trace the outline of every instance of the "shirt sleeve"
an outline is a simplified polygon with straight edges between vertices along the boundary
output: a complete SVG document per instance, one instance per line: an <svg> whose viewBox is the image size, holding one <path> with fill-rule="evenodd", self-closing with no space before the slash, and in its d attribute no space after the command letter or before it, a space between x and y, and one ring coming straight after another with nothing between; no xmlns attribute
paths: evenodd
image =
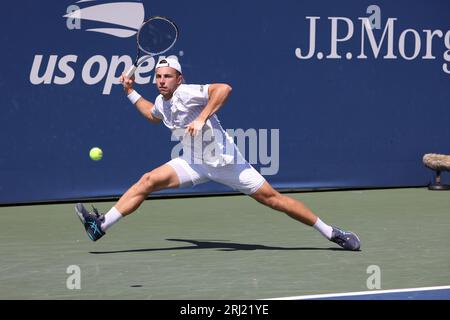
<svg viewBox="0 0 450 320"><path fill-rule="evenodd" d="M203 85L190 85L188 90L191 103L198 104L206 105L208 102L209 96L208 92L209 88L209 84L205 84Z"/></svg>
<svg viewBox="0 0 450 320"><path fill-rule="evenodd" d="M157 102L156 101L151 110L151 114L155 117L161 120L163 119L163 117L162 113L158 110L157 106Z"/></svg>

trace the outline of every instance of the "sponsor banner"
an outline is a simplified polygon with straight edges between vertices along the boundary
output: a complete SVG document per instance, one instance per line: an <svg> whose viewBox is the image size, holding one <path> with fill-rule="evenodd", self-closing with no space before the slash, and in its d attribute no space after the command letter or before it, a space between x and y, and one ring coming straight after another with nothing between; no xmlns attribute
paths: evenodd
<svg viewBox="0 0 450 320"><path fill-rule="evenodd" d="M450 154L450 25L448 19L449 1L327 1L303 2L287 0L258 3L234 0L222 2L176 0L169 3L150 1L81 0L39 1L24 0L19 2L5 2L1 36L0 121L0 203L13 203L118 196L147 172L169 160L181 150L181 144L164 125L155 126L147 122L128 100L119 81L120 74L132 65L136 54L136 32L145 19L155 15L167 16L175 21L180 29L179 40L168 53L146 60L135 72L136 91L152 102L158 94L155 84L154 69L157 62L169 56L176 56L181 63L186 84L228 83L233 89L231 96L218 115L221 125L246 159L278 189L296 189L426 186L433 178L433 173L422 164L424 153ZM162 191L158 194L212 193L233 191L227 187L212 182L194 188ZM102 161L91 161L88 150L99 146L103 151ZM449 178L444 171L441 182L449 183Z"/></svg>

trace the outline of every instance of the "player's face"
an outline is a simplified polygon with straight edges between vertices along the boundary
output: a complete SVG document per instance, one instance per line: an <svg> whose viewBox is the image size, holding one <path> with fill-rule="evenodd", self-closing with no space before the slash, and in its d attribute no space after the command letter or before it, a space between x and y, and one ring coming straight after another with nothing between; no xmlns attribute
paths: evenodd
<svg viewBox="0 0 450 320"><path fill-rule="evenodd" d="M160 93L166 99L170 99L177 88L182 82L182 76L175 69L168 67L159 67L156 72L156 85Z"/></svg>

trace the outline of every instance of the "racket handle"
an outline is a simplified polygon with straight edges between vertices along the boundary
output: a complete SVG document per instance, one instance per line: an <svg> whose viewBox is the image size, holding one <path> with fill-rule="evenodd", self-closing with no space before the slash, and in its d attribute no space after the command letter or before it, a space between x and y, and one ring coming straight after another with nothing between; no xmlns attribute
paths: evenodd
<svg viewBox="0 0 450 320"><path fill-rule="evenodd" d="M127 78L131 78L134 74L136 69L137 69L137 66L133 64L126 72L125 75Z"/></svg>

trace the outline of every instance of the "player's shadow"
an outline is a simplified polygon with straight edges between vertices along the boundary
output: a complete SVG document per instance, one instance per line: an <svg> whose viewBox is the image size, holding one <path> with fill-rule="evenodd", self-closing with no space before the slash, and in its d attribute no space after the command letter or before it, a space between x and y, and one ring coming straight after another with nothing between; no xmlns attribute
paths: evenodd
<svg viewBox="0 0 450 320"><path fill-rule="evenodd" d="M248 244L225 242L227 240L202 240L180 239L167 239L165 240L180 242L185 242L193 245L164 248L135 249L111 251L91 251L90 254L103 254L122 253L145 252L163 251L182 250L214 249L221 251L241 251L264 250L276 250L309 251L317 250L338 251L345 250L337 247L331 248L305 247L288 247L270 246L254 244Z"/></svg>

